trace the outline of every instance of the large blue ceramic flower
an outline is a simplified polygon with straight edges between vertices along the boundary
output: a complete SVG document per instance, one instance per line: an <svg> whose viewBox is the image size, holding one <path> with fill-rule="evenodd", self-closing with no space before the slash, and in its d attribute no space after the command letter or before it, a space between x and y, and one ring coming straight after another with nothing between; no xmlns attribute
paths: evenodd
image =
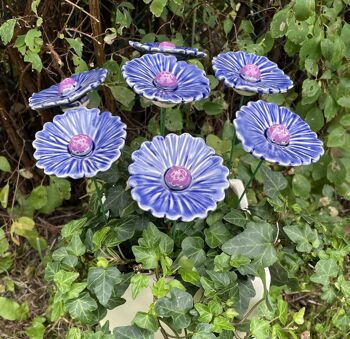
<svg viewBox="0 0 350 339"><path fill-rule="evenodd" d="M53 122L45 123L42 131L37 132L33 145L36 150L34 156L37 161L36 166L43 169L47 175L54 175L60 177L70 177L76 179L84 177L93 177L100 171L105 171L110 168L113 162L119 158L121 153L120 150L124 146L126 135L126 125L122 123L120 118L116 116L112 116L110 112L101 112L97 109L89 109L82 107L74 109L68 110L63 114L54 116Z"/></svg>
<svg viewBox="0 0 350 339"><path fill-rule="evenodd" d="M77 74L74 74L70 77L63 80L59 83L39 92L33 94L29 99L29 105L33 110L50 108L56 106L66 106L64 108L75 107L85 103L88 101L86 94L90 91L96 88L105 81L108 71L105 69L101 68L82 72Z"/></svg>
<svg viewBox="0 0 350 339"><path fill-rule="evenodd" d="M247 106L243 106L236 114L236 119L234 120L237 136L241 141L244 149L248 152L252 153L255 157L284 166L290 166L307 165L317 161L324 152L323 143L318 139L316 134L310 129L309 125L296 114L284 107L280 107L274 103L270 103L260 100L256 102L249 102Z"/></svg>
<svg viewBox="0 0 350 339"><path fill-rule="evenodd" d="M161 107L170 107L183 102L187 103L199 100L208 97L210 91L209 80L206 76L204 71L200 70L197 66L188 64L183 61L177 61L176 57L157 53L159 54L146 54L141 57L127 62L122 68L123 76L130 87L137 93Z"/></svg>
<svg viewBox="0 0 350 339"><path fill-rule="evenodd" d="M206 145L203 139L194 137L186 133L181 135L169 134L165 137L157 136L151 141L144 142L139 149L132 154L133 163L129 167L130 176L128 183L132 188L131 193L141 209L149 211L156 217L160 218L164 217L173 220L191 221L196 218L206 218L208 211L216 210L217 202L223 200L225 196L225 190L229 185L227 178L229 171L223 164L222 158L215 155L214 150Z"/></svg>
<svg viewBox="0 0 350 339"><path fill-rule="evenodd" d="M179 59L185 60L193 58L203 58L207 56L207 54L198 50L197 48L178 46L170 41L158 42L142 43L133 41L129 41L130 46L143 53L162 53L176 56Z"/></svg>
<svg viewBox="0 0 350 339"><path fill-rule="evenodd" d="M277 64L271 61L264 56L260 56L253 54L249 54L242 51L232 52L222 53L215 57L213 59L212 63L216 78L223 80L226 86L231 87L239 93L243 95L252 95L256 93L264 94L281 93L285 92L293 87L293 83L289 77L280 69L279 69Z"/></svg>

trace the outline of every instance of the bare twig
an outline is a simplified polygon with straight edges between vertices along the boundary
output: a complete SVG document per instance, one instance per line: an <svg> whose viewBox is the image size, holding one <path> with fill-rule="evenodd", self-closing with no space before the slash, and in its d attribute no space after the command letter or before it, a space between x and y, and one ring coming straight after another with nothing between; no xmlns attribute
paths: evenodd
<svg viewBox="0 0 350 339"><path fill-rule="evenodd" d="M100 20L95 17L81 7L74 3L73 3L69 0L63 0L67 3L77 8L84 13L90 17L90 18L98 23L100 23Z"/></svg>

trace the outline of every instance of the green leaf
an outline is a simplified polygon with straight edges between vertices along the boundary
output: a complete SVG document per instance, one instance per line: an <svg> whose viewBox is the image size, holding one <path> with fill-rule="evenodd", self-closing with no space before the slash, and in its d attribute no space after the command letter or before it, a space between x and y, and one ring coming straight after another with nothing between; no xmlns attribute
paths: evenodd
<svg viewBox="0 0 350 339"><path fill-rule="evenodd" d="M93 320L94 316L93 316L92 312L96 310L98 306L96 302L89 294L89 293L86 292L82 294L80 298L77 298L68 302L66 305L67 310L73 319L79 320L83 322L84 323L89 323Z"/></svg>
<svg viewBox="0 0 350 339"><path fill-rule="evenodd" d="M230 320L230 319L227 318L223 316L218 316L214 318L213 325L213 332L220 333L225 330L230 331L232 332L235 329Z"/></svg>
<svg viewBox="0 0 350 339"><path fill-rule="evenodd" d="M165 126L168 130L172 132L181 131L183 127L183 122L182 113L180 109L178 108L168 108L166 109L165 120Z"/></svg>
<svg viewBox="0 0 350 339"><path fill-rule="evenodd" d="M37 71L40 73L43 67L42 62L39 55L36 53L32 51L28 50L25 55L24 57L24 61L32 63L32 68Z"/></svg>
<svg viewBox="0 0 350 339"><path fill-rule="evenodd" d="M114 328L113 333L115 338L118 339L153 339L154 337L154 333L144 329L142 329L136 326L122 326L124 327L120 327Z"/></svg>
<svg viewBox="0 0 350 339"><path fill-rule="evenodd" d="M0 229L0 256L4 255L7 250L9 249L9 244L4 231L1 227Z"/></svg>
<svg viewBox="0 0 350 339"><path fill-rule="evenodd" d="M296 0L295 3L294 9L295 11L295 15L296 19L301 21L306 20L315 13L315 0Z"/></svg>
<svg viewBox="0 0 350 339"><path fill-rule="evenodd" d="M68 43L70 47L71 48L75 51L76 55L80 58L82 58L82 54L84 45L81 40L80 38L74 38L76 39L70 38L65 38L65 39Z"/></svg>
<svg viewBox="0 0 350 339"><path fill-rule="evenodd" d="M12 39L14 31L14 28L16 24L16 19L10 19L6 21L0 26L0 37L4 45L7 45Z"/></svg>
<svg viewBox="0 0 350 339"><path fill-rule="evenodd" d="M125 106L129 106L133 101L135 98L135 93L130 89L124 86L109 86L111 90L112 94L116 100Z"/></svg>
<svg viewBox="0 0 350 339"><path fill-rule="evenodd" d="M309 31L309 27L308 23L299 21L291 21L289 25L288 30L286 34L289 40L298 45L304 42L307 37Z"/></svg>
<svg viewBox="0 0 350 339"><path fill-rule="evenodd" d="M70 242L66 248L68 253L72 255L78 256L78 257L83 255L86 251L86 247L85 246L82 242L79 235L78 234L74 234L72 237Z"/></svg>
<svg viewBox="0 0 350 339"><path fill-rule="evenodd" d="M222 245L225 241L229 240L231 236L231 234L224 224L220 222L218 222L208 228L204 230L205 238L206 243L208 244L210 248L215 248Z"/></svg>
<svg viewBox="0 0 350 339"><path fill-rule="evenodd" d="M6 320L14 321L15 320L24 320L27 318L29 309L27 304L23 304L21 305L14 301L14 300L4 297L0 297L0 317Z"/></svg>
<svg viewBox="0 0 350 339"><path fill-rule="evenodd" d="M85 217L80 219L71 221L62 228L61 233L62 238L66 238L69 239L75 234L80 234L81 231L83 227L86 223L88 219L89 218Z"/></svg>
<svg viewBox="0 0 350 339"><path fill-rule="evenodd" d="M270 29L271 35L273 38L277 38L282 37L286 34L288 27L289 16L290 14L290 9L288 5L287 7L282 10L277 12L274 16L271 22Z"/></svg>
<svg viewBox="0 0 350 339"><path fill-rule="evenodd" d="M337 103L341 106L345 108L350 108L350 96L347 97L343 96L345 97L340 97L337 101Z"/></svg>
<svg viewBox="0 0 350 339"><path fill-rule="evenodd" d="M285 189L288 185L287 181L281 172L275 172L270 169L266 167L262 166L261 169L261 173L263 178L264 188L264 192L265 192L267 196L271 197L273 199L278 198L279 195L281 191Z"/></svg>
<svg viewBox="0 0 350 339"><path fill-rule="evenodd" d="M231 209L231 211L223 217L224 220L232 224L237 226L244 227L246 224L248 220L246 213L240 210Z"/></svg>
<svg viewBox="0 0 350 339"><path fill-rule="evenodd" d="M186 237L182 242L181 246L182 250L181 254L187 256L192 262L197 267L201 265L207 260L205 251L203 250L204 244L204 240L199 237Z"/></svg>
<svg viewBox="0 0 350 339"><path fill-rule="evenodd" d="M179 272L183 280L190 283L195 284L199 281L200 277L198 273L191 260L190 260L185 256L184 256L180 258L179 263Z"/></svg>
<svg viewBox="0 0 350 339"><path fill-rule="evenodd" d="M318 261L315 267L315 272L310 278L311 281L324 285L328 285L330 282L330 278L338 276L339 268L335 259L329 258L331 259L322 259Z"/></svg>
<svg viewBox="0 0 350 339"><path fill-rule="evenodd" d="M75 272L70 272L62 270L61 270L54 274L54 281L57 287L62 294L65 293L69 292L70 289L73 282L79 277L79 273Z"/></svg>
<svg viewBox="0 0 350 339"><path fill-rule="evenodd" d="M35 28L28 30L27 32L24 39L25 44L28 46L29 50L38 56L38 53L40 50L42 43L41 37L42 35L41 31Z"/></svg>
<svg viewBox="0 0 350 339"><path fill-rule="evenodd" d="M193 308L193 300L191 294L183 291L177 288L173 288L170 292L170 297L163 297L157 300L155 306L155 310L158 315L164 317L171 317L175 329L181 329L186 328L190 325L191 321L191 317L187 314L189 310Z"/></svg>
<svg viewBox="0 0 350 339"><path fill-rule="evenodd" d="M297 196L303 197L306 198L308 197L311 190L311 184L310 182L304 175L300 174L296 174L293 176L292 185L293 193Z"/></svg>
<svg viewBox="0 0 350 339"><path fill-rule="evenodd" d="M304 317L305 311L305 307L302 307L299 311L293 314L293 319L296 324L301 325L304 323Z"/></svg>
<svg viewBox="0 0 350 339"><path fill-rule="evenodd" d="M302 225L295 225L287 226L283 227L283 230L291 240L295 243L297 243L297 245L296 249L300 252L310 253L313 247L312 244L314 242L318 239L317 232L316 230L312 230L310 226L308 224L304 224Z"/></svg>
<svg viewBox="0 0 350 339"><path fill-rule="evenodd" d="M264 267L272 265L277 259L276 251L273 244L274 227L271 225L263 221L259 223L255 222L249 222L244 231L223 244L222 249L224 252L230 255L235 255L240 254L256 260Z"/></svg>
<svg viewBox="0 0 350 339"><path fill-rule="evenodd" d="M153 315L143 312L137 312L134 319L133 320L133 324L134 324L141 328L148 330L152 332L156 332L158 330L159 326L158 321L157 323L157 318Z"/></svg>
<svg viewBox="0 0 350 339"><path fill-rule="evenodd" d="M113 289L114 285L118 284L121 280L121 273L116 267L112 267L102 268L93 267L89 269L87 280L89 290L94 292L101 305L106 306L112 294Z"/></svg>
<svg viewBox="0 0 350 339"><path fill-rule="evenodd" d="M317 100L321 94L321 89L317 81L309 79L305 79L303 83L302 90L302 102L304 105L309 104L311 104L317 101Z"/></svg>
<svg viewBox="0 0 350 339"><path fill-rule="evenodd" d="M250 331L251 335L258 339L267 339L271 338L270 335L270 325L268 321L259 318L255 316L251 319L250 324Z"/></svg>
<svg viewBox="0 0 350 339"><path fill-rule="evenodd" d="M339 126L332 130L330 134L328 135L327 144L328 147L343 147L346 141L346 133L345 129L341 126Z"/></svg>
<svg viewBox="0 0 350 339"><path fill-rule="evenodd" d="M72 329L71 327L69 331L66 339L81 339L81 330L79 328L73 327Z"/></svg>
<svg viewBox="0 0 350 339"><path fill-rule="evenodd" d="M223 21L223 26L224 32L226 36L230 33L233 27L233 23L232 20L228 17L226 17Z"/></svg>
<svg viewBox="0 0 350 339"><path fill-rule="evenodd" d="M67 295L66 300L78 298L80 293L87 287L87 283L86 282L82 282L80 283L73 283L70 287L70 289Z"/></svg>
<svg viewBox="0 0 350 339"><path fill-rule="evenodd" d="M30 195L28 199L28 201L35 209L39 209L46 205L47 203L47 192L46 188L42 186L37 186L39 187L34 188Z"/></svg>
<svg viewBox="0 0 350 339"><path fill-rule="evenodd" d="M42 339L44 336L45 330L46 328L43 323L44 323L46 319L43 317L38 316L33 319L32 324L29 328L27 328L25 332L29 338L30 339Z"/></svg>
<svg viewBox="0 0 350 339"><path fill-rule="evenodd" d="M9 172L11 172L11 168L10 164L7 159L3 156L0 156L0 171Z"/></svg>
<svg viewBox="0 0 350 339"><path fill-rule="evenodd" d="M142 289L150 287L149 286L149 278L146 274L142 274L138 273L140 274L133 275L131 279L132 294L132 298L134 299L138 296Z"/></svg>
<svg viewBox="0 0 350 339"><path fill-rule="evenodd" d="M3 208L7 208L8 202L8 198L10 189L9 182L7 182L5 186L1 188L0 193L0 203L2 207Z"/></svg>
<svg viewBox="0 0 350 339"><path fill-rule="evenodd" d="M214 102L206 101L203 106L204 111L209 115L211 116L215 116L219 115L223 112L224 108L224 106L223 102Z"/></svg>
<svg viewBox="0 0 350 339"><path fill-rule="evenodd" d="M206 323L210 323L212 319L213 316L209 310L208 306L200 303L198 303L194 305L195 308L199 314L199 316L198 320L201 322Z"/></svg>
<svg viewBox="0 0 350 339"><path fill-rule="evenodd" d="M322 110L321 110L316 106L308 110L308 111L305 117L305 121L309 124L311 129L316 132L320 130L324 125L324 116Z"/></svg>
<svg viewBox="0 0 350 339"><path fill-rule="evenodd" d="M286 325L286 324L288 320L288 305L282 298L278 298L277 306L278 310L278 317L282 325Z"/></svg>
<svg viewBox="0 0 350 339"><path fill-rule="evenodd" d="M164 9L167 4L168 0L153 0L150 6L150 10L153 15L157 17L160 17Z"/></svg>

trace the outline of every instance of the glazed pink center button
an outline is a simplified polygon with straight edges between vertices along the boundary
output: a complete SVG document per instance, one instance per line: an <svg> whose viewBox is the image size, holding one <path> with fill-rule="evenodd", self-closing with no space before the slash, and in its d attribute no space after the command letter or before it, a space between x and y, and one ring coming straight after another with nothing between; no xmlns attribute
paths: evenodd
<svg viewBox="0 0 350 339"><path fill-rule="evenodd" d="M260 80L261 74L260 69L254 64L247 64L240 70L240 74L243 79L247 81L254 82L256 82Z"/></svg>
<svg viewBox="0 0 350 339"><path fill-rule="evenodd" d="M192 177L190 171L185 168L182 166L171 166L166 172L164 178L164 180L166 184L170 189L178 191L183 190L189 187L192 181Z"/></svg>
<svg viewBox="0 0 350 339"><path fill-rule="evenodd" d="M172 49L176 48L176 45L173 43L168 41L164 41L164 42L159 43L159 47L161 48L165 48Z"/></svg>
<svg viewBox="0 0 350 339"><path fill-rule="evenodd" d="M74 79L70 78L66 78L59 83L59 88L58 86L59 93L61 93L62 94L71 90L74 89L77 83Z"/></svg>
<svg viewBox="0 0 350 339"><path fill-rule="evenodd" d="M68 147L69 152L74 155L79 156L84 156L90 153L93 147L93 143L92 139L88 136L84 134L80 134L72 137L69 142Z"/></svg>
<svg viewBox="0 0 350 339"><path fill-rule="evenodd" d="M289 144L290 140L290 134L286 126L285 126L281 124L275 124L273 125L267 129L267 137L271 142L284 146Z"/></svg>
<svg viewBox="0 0 350 339"><path fill-rule="evenodd" d="M166 71L162 71L155 77L154 82L156 86L162 89L169 90L173 90L177 88L178 84L177 80L175 75L170 72Z"/></svg>

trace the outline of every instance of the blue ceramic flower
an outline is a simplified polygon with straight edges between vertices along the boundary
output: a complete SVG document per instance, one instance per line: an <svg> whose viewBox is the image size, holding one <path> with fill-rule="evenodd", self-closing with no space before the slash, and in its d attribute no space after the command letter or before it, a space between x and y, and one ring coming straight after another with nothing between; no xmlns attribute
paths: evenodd
<svg viewBox="0 0 350 339"><path fill-rule="evenodd" d="M242 51L230 52L220 54L216 57L214 57L212 62L216 77L220 80L224 80L225 85L232 88L242 95L252 95L256 93L264 94L281 93L285 92L294 86L291 80L282 70L278 68L277 64L265 57L247 53Z"/></svg>
<svg viewBox="0 0 350 339"><path fill-rule="evenodd" d="M210 91L209 80L206 76L204 71L200 70L197 66L188 64L183 61L178 61L174 56L170 56L158 53L159 54L146 54L141 57L127 62L122 68L122 74L129 86L138 94L153 102L160 107L171 107L177 104L193 102L208 97Z"/></svg>
<svg viewBox="0 0 350 339"><path fill-rule="evenodd" d="M198 50L197 48L178 46L170 41L158 42L142 43L133 41L129 41L130 46L143 53L162 53L176 56L179 59L185 60L193 58L203 58L207 56L207 54Z"/></svg>
<svg viewBox="0 0 350 339"><path fill-rule="evenodd" d="M169 134L165 137L157 136L151 141L144 142L139 149L132 154L133 163L129 167L130 176L128 183L132 188L131 193L141 209L149 211L156 217L160 218L164 217L173 220L191 221L196 218L206 218L208 211L216 210L217 202L223 200L225 196L225 190L229 185L227 178L229 171L223 164L222 158L215 155L214 150L206 145L203 139L194 137L186 133L181 135Z"/></svg>
<svg viewBox="0 0 350 339"><path fill-rule="evenodd" d="M86 95L88 92L96 88L105 81L108 71L105 69L101 68L82 72L77 74L74 74L70 77L63 80L59 83L39 92L33 94L29 99L29 105L33 110L50 108L56 106L67 106L64 108L75 107L87 103L88 99Z"/></svg>
<svg viewBox="0 0 350 339"><path fill-rule="evenodd" d="M55 116L52 122L45 123L43 129L36 133L35 139L33 145L36 150L34 156L37 161L36 166L43 169L47 175L54 175L58 177L70 177L76 179L84 177L93 177L100 171L105 171L109 169L113 162L119 158L121 153L120 150L124 146L126 135L126 125L122 123L120 118L116 116L112 116L110 112L101 112L97 109L88 109L84 107L68 110L64 114Z"/></svg>
<svg viewBox="0 0 350 339"><path fill-rule="evenodd" d="M270 103L260 100L256 102L249 102L247 106L243 106L236 114L236 118L234 121L237 136L241 141L244 149L248 152L252 153L255 157L284 166L292 166L307 165L317 161L324 152L323 143L318 139L316 134L310 129L309 125L296 114L284 107L280 107L274 103Z"/></svg>

